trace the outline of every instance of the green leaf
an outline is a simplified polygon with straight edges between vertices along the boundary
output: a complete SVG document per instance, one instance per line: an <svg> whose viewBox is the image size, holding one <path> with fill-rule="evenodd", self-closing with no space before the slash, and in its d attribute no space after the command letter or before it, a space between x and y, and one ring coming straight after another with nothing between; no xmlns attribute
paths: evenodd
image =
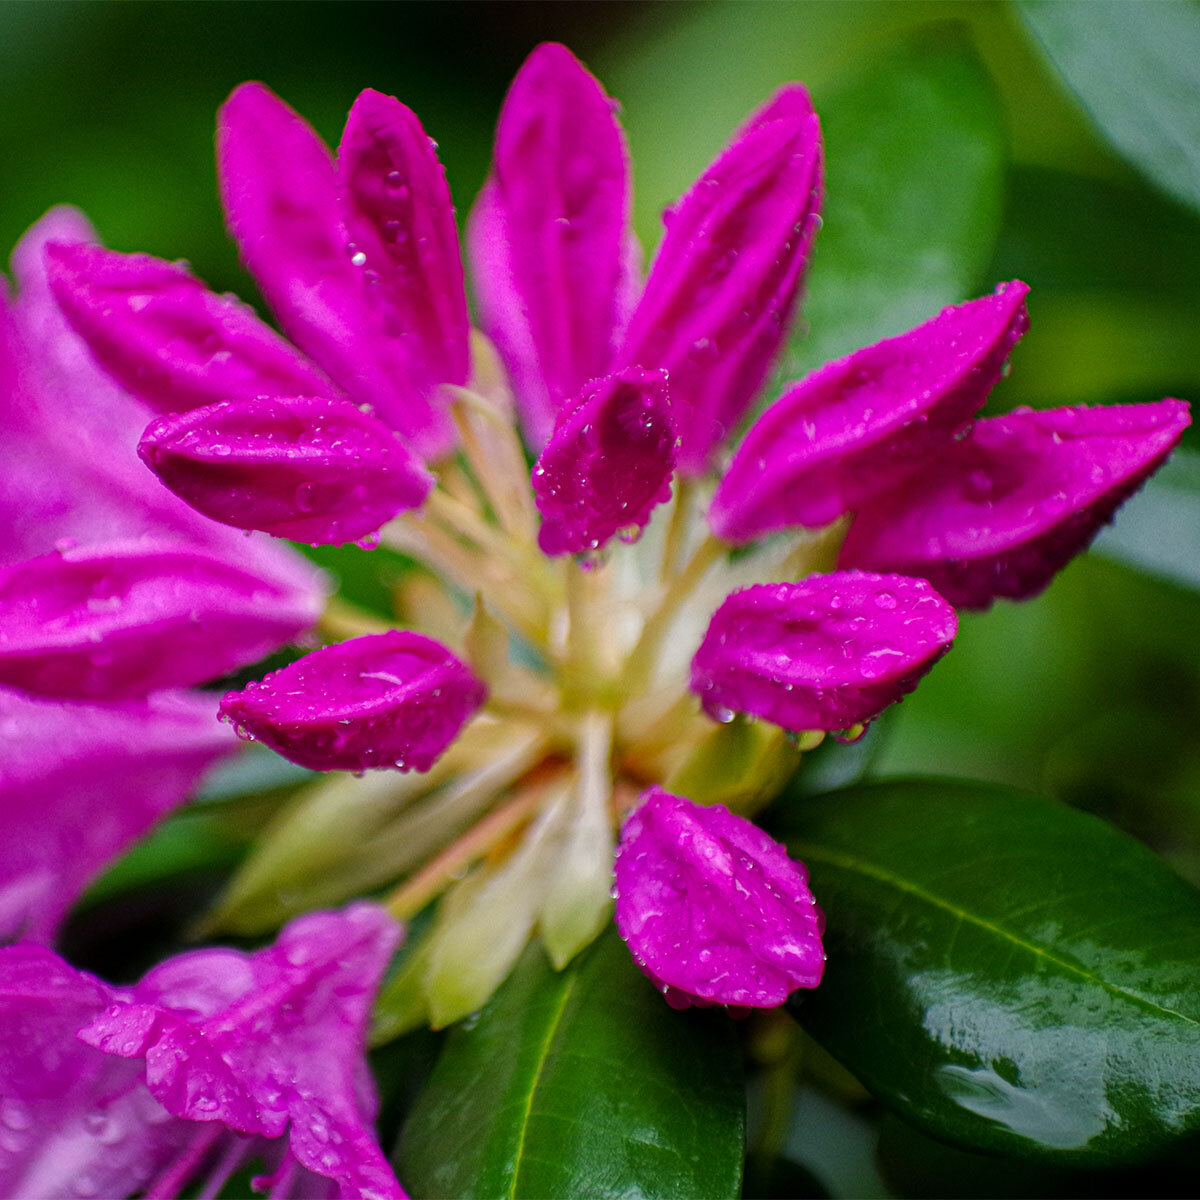
<svg viewBox="0 0 1200 1200"><path fill-rule="evenodd" d="M505 984L477 1017L453 1029L428 1087L417 1102L399 1148L397 1172L414 1198L557 1197L733 1198L739 1195L744 1141L743 1089L739 1050L729 1018L717 1012L673 1012L635 966L612 928L563 972L553 973L539 945L531 946Z"/></svg>
<svg viewBox="0 0 1200 1200"><path fill-rule="evenodd" d="M1194 4L1168 0L1107 0L1102 5L1023 0L1018 10L1069 88L1078 96L1099 130L1118 152L1167 193L1200 211L1200 11Z"/></svg>
<svg viewBox="0 0 1200 1200"><path fill-rule="evenodd" d="M989 1152L1093 1165L1138 1159L1200 1124L1200 896L1143 846L1091 816L1021 793L965 781L908 780L866 786L809 801L786 814L782 833L792 853L809 864L814 894L828 915L826 979L796 1010L806 1029L898 1113L942 1140Z"/></svg>
<svg viewBox="0 0 1200 1200"><path fill-rule="evenodd" d="M1004 146L1001 123L990 80L955 25L909 43L901 53L869 67L855 82L820 105L827 166L824 224L818 236L802 315L812 334L797 345L786 369L790 376L879 339L902 332L979 288L998 231Z"/></svg>

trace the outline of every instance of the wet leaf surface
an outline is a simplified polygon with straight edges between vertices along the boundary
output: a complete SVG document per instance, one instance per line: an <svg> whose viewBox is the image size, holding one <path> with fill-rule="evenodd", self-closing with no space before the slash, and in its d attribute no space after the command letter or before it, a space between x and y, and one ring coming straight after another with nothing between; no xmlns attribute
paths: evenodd
<svg viewBox="0 0 1200 1200"><path fill-rule="evenodd" d="M826 979L796 1012L806 1029L894 1110L935 1136L968 1148L1089 1166L1143 1158L1200 1122L1200 895L1142 846L1090 816L1036 797L972 782L906 780L841 791L794 806L776 831L810 868L814 894L828 915Z"/></svg>
<svg viewBox="0 0 1200 1200"><path fill-rule="evenodd" d="M673 1012L636 968L612 928L563 972L554 974L539 945L530 947L508 980L479 1015L452 1029L438 1064L405 1129L396 1160L398 1175L414 1198L433 1197L737 1197L740 1193L744 1134L743 1093L740 1056L730 1019L720 1011Z"/></svg>

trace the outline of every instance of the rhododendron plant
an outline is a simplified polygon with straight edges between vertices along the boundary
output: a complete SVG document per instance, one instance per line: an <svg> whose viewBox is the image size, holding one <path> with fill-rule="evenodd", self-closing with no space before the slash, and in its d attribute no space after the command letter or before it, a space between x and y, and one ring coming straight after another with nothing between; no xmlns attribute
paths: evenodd
<svg viewBox="0 0 1200 1200"><path fill-rule="evenodd" d="M24 293L5 329L9 392L38 396L56 370L114 448L120 479L55 481L70 503L33 514L0 572L0 717L29 732L0 786L0 818L19 831L20 849L0 862L0 930L46 942L85 881L185 793L236 732L320 776L276 808L196 933L282 934L265 950L194 950L163 962L130 988L108 984L35 946L0 950L0 989L18 1035L0 1053L0 1077L41 1131L0 1160L0 1177L23 1196L62 1184L52 1147L66 1138L100 1191L172 1196L201 1180L208 1196L256 1157L271 1195L402 1196L370 1127L377 1110L362 1057L372 1000L407 920L416 927L377 1005L377 1037L451 1026L444 1063L473 1043L475 1014L501 1012L541 968L552 979L493 1050L503 1060L463 1071L468 1093L533 1079L512 1109L530 1122L579 979L619 935L635 986L658 1007L773 1011L825 993L824 909L841 932L839 871L891 887L897 875L787 829L789 779L824 741L856 742L953 648L960 611L1036 596L1171 454L1191 420L1182 400L980 415L1030 324L1027 285L1015 279L794 379L787 358L821 224L825 159L819 119L805 88L788 83L751 114L672 209L647 269L632 228L630 160L613 100L565 46L544 43L522 65L501 108L490 172L464 228L478 328L472 327L455 213L435 143L401 100L367 89L353 102L337 152L263 83L239 85L218 114L217 164L228 228L281 333L239 300L211 292L185 265L104 249L72 214L51 216L20 250ZM356 543L393 592L393 615L336 599L320 614L323 580L262 534L323 548ZM13 444L23 489L52 498L43 444L69 440L47 407L13 404L38 416ZM50 780L57 798L33 820L21 798ZM98 1118L134 1131L118 1153L91 1127ZM412 1119L454 1120L453 1105L420 1102ZM147 729L126 767L118 747L138 721ZM542 1064L522 1074L508 1060L537 1044ZM292 662L262 662L313 629ZM222 679L220 707L187 690ZM298 915L378 893L380 904ZM22 1038L71 1070L38 1067ZM83 511L85 486L113 517ZM95 781L125 770L122 796Z"/></svg>

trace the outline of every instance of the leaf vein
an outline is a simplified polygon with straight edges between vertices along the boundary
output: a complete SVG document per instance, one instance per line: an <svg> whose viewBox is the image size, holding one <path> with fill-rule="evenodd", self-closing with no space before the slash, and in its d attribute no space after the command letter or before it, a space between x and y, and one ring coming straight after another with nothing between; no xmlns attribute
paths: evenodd
<svg viewBox="0 0 1200 1200"><path fill-rule="evenodd" d="M989 931L1016 948L1020 948L1068 972L1099 986L1110 994L1168 1017L1179 1019L1191 1025L1200 1027L1200 1022L1175 1009L1166 1008L1143 996L1118 986L1053 953L1046 947L1015 934L994 923L879 867L811 843L796 843L797 856L805 860L817 859L849 871L864 875L916 897L956 917L961 924L965 922Z"/></svg>
<svg viewBox="0 0 1200 1200"><path fill-rule="evenodd" d="M573 974L562 989L535 1058L535 1067L519 1122L517 1142L513 1159L513 1170L507 1195L509 1200L515 1200L518 1194L517 1184L525 1154L525 1144L533 1110L535 1098L542 1081L543 1072L548 1059L551 1047L560 1030L563 1015L578 978L578 974Z"/></svg>

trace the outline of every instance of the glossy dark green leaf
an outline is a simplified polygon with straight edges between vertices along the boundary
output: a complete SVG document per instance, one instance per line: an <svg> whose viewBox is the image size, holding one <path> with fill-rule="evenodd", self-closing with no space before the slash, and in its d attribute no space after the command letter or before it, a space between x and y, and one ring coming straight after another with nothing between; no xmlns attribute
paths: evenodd
<svg viewBox="0 0 1200 1200"><path fill-rule="evenodd" d="M1001 124L990 80L956 26L944 26L881 63L870 63L850 86L820 105L827 166L824 219L807 285L803 320L812 332L796 345L788 371L807 369L883 337L898 334L979 288L998 231L1003 155Z"/></svg>
<svg viewBox="0 0 1200 1200"><path fill-rule="evenodd" d="M1083 104L1101 132L1119 153L1168 193L1200 211L1200 8L1177 0L1108 0L1101 4L1060 3L1055 0L1022 0L1018 9L1053 65Z"/></svg>
<svg viewBox="0 0 1200 1200"><path fill-rule="evenodd" d="M826 979L796 1010L806 1029L894 1110L941 1139L979 1150L1094 1164L1138 1159L1200 1124L1200 896L1143 846L1089 815L1031 796L985 785L945 780L909 780L865 786L797 804L782 819L787 846L811 869L813 891L828 916Z"/></svg>
<svg viewBox="0 0 1200 1200"><path fill-rule="evenodd" d="M562 973L554 973L539 945L530 946L512 975L478 1016L452 1030L430 1082L415 1106L398 1151L397 1172L414 1198L573 1197L719 1198L739 1196L744 1148L743 1088L739 1052L729 1018L718 1012L674 1012L634 966L624 945L611 929Z"/></svg>

